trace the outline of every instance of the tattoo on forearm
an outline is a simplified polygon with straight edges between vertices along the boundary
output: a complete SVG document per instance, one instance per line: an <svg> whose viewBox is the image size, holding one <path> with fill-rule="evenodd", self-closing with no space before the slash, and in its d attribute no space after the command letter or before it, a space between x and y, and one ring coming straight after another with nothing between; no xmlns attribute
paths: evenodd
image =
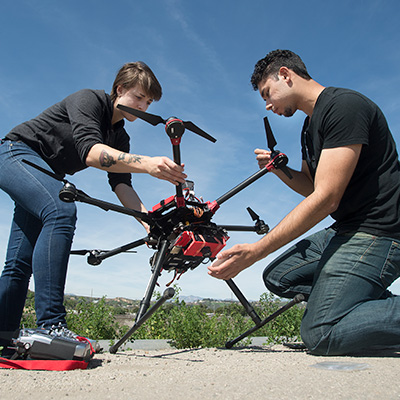
<svg viewBox="0 0 400 400"><path fill-rule="evenodd" d="M99 162L100 160L100 165L107 168L112 166L112 165L116 164L116 162L113 157L104 150L103 150L100 155Z"/></svg>
<svg viewBox="0 0 400 400"><path fill-rule="evenodd" d="M120 153L118 160L123 162L126 164L137 163L141 163L141 161L142 157L137 155L129 154L127 160L126 157L127 153Z"/></svg>

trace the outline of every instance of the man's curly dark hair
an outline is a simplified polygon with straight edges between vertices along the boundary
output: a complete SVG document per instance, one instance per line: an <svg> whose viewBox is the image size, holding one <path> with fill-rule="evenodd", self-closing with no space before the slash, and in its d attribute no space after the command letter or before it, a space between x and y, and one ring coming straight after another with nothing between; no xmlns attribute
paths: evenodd
<svg viewBox="0 0 400 400"><path fill-rule="evenodd" d="M257 62L255 66L254 71L251 77L251 83L255 91L258 90L258 84L262 81L270 76L275 75L276 77L281 67L286 67L294 72L301 77L308 80L312 79L307 70L306 66L298 55L289 50L282 50L278 49L270 52L262 59Z"/></svg>

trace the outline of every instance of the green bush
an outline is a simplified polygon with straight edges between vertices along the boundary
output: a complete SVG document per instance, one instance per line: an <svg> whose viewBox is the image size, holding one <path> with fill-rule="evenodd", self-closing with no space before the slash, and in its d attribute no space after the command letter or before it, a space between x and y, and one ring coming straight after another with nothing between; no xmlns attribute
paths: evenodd
<svg viewBox="0 0 400 400"><path fill-rule="evenodd" d="M295 305L259 329L256 334L258 336L266 336L268 344L281 343L300 339L300 328L301 322L304 312L304 308L299 305ZM275 312L281 307L283 306L282 299L274 297L271 293L265 293L261 295L259 303L255 307L257 313L265 318Z"/></svg>
<svg viewBox="0 0 400 400"><path fill-rule="evenodd" d="M175 285L175 294L173 299L165 304L133 334L131 340L140 339L169 339L175 348L216 347L223 347L227 340L235 338L255 325L240 303L229 303L218 308L213 314L205 304L187 304L179 298L180 289ZM107 303L105 297L95 301L82 298L75 300L68 299L67 325L70 329L80 335L99 340L103 339L110 340L122 337L127 332L128 328L117 323L115 316L121 313L120 307L113 306ZM300 325L304 310L299 304L288 310L253 333L253 336L266 336L268 344L280 343L300 339ZM264 293L253 307L262 320L277 310L283 305L282 300L269 293ZM36 326L35 319L33 294L29 295L27 300L22 324L28 328ZM239 343L243 345L248 344L250 339L246 338ZM160 293L155 292L154 301L161 297Z"/></svg>
<svg viewBox="0 0 400 400"><path fill-rule="evenodd" d="M176 291L172 303L158 311L142 326L134 334L131 339L170 339L173 346L177 348L210 347L219 347L224 346L227 339L233 339L254 326L254 322L242 311L243 307L239 304L229 305L226 312L219 310L214 314L207 313L202 305L188 305L183 301L179 300L179 288L175 287ZM297 340L300 336L300 324L304 310L296 305L254 333L258 336L266 336L268 344L279 343L291 340ZM270 294L263 294L255 309L262 319L276 311L284 304ZM241 344L248 344L250 339L245 339ZM156 292L155 297L159 298L160 294Z"/></svg>
<svg viewBox="0 0 400 400"><path fill-rule="evenodd" d="M76 301L69 300L64 303L68 306L66 320L69 329L81 336L88 337L95 340L112 339L116 338L124 334L128 328L117 323L115 318L116 310L111 306L106 303L105 297L94 301L81 298ZM36 328L36 316L34 310L34 292L29 292L26 300L24 312L21 322L21 326L27 328Z"/></svg>
<svg viewBox="0 0 400 400"><path fill-rule="evenodd" d="M107 304L104 297L97 301L86 301L82 299L77 303L74 309L68 311L66 319L68 328L74 332L82 336L97 340L108 339L113 339L120 335L123 332L127 332L115 320L115 311L113 307Z"/></svg>

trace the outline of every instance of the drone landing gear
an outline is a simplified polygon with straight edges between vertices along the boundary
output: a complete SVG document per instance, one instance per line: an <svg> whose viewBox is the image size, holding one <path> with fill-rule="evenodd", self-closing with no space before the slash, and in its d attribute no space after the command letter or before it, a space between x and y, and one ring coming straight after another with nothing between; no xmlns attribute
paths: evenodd
<svg viewBox="0 0 400 400"><path fill-rule="evenodd" d="M168 300L174 296L175 292L174 288L167 288L159 300L149 309L150 303L157 281L162 269L169 245L169 240L162 240L154 266L151 277L140 305L140 308L136 316L135 323L124 336L109 349L110 353L115 354L120 346L127 341L142 324L148 319Z"/></svg>
<svg viewBox="0 0 400 400"><path fill-rule="evenodd" d="M271 321L284 312L295 305L305 300L304 296L301 294L296 295L293 299L263 320L262 320L254 309L234 282L230 279L226 281L229 286L254 322L255 326L249 329L245 332L234 339L226 342L224 346L228 349L232 348L238 342L251 334L262 327L266 324Z"/></svg>
<svg viewBox="0 0 400 400"><path fill-rule="evenodd" d="M115 354L120 346L127 341L140 326L150 318L165 302L173 297L176 291L172 288L167 288L164 292L161 298L145 313L138 319L136 319L135 323L130 329L118 342L111 346L109 350L111 354Z"/></svg>

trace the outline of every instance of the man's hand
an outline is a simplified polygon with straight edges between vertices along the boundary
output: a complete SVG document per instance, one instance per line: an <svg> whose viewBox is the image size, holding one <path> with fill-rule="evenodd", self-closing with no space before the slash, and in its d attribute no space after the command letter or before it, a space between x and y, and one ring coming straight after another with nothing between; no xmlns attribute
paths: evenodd
<svg viewBox="0 0 400 400"><path fill-rule="evenodd" d="M208 267L208 274L216 278L226 280L233 278L243 270L249 267L257 261L259 260L254 249L254 244L237 244L230 249L222 252L217 255L217 259Z"/></svg>
<svg viewBox="0 0 400 400"><path fill-rule="evenodd" d="M258 149L253 150L256 155L256 159L258 163L260 169L263 169L271 160L271 151L260 149L256 148Z"/></svg>

